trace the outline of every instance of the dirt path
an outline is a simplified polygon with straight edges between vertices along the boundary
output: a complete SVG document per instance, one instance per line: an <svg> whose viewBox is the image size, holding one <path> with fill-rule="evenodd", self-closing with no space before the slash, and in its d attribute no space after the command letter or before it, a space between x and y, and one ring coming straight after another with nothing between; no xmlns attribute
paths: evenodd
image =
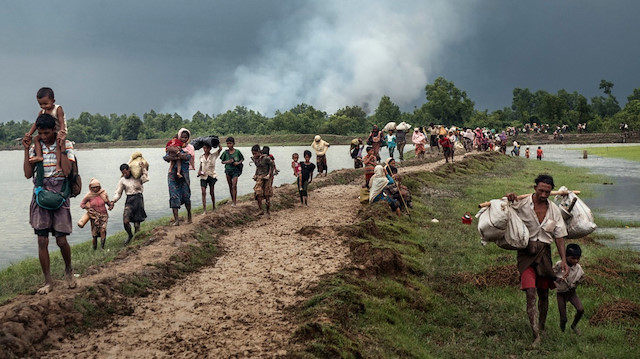
<svg viewBox="0 0 640 359"><path fill-rule="evenodd" d="M355 222L359 184L324 186L310 193L309 207L300 206L275 212L270 218L262 218L242 227L233 228L220 239L219 246L226 252L212 265L190 275L168 289L154 292L150 296L135 299L132 315L119 317L105 327L54 344L54 349L46 353L50 357L73 358L135 358L270 357L287 355L287 348L294 348L290 340L295 328L289 308L305 299L300 293L317 283L323 275L334 273L349 264L349 248L334 228ZM146 265L163 262L181 243L180 236L196 227L206 215L196 217L193 225L166 229L169 234L159 241L125 257L81 280L80 287L86 287L105 278L139 272ZM400 173L429 171L445 161L400 168ZM233 208L224 206L219 211L233 212ZM240 206L255 206L252 202ZM64 296L66 292L59 292L57 296Z"/></svg>

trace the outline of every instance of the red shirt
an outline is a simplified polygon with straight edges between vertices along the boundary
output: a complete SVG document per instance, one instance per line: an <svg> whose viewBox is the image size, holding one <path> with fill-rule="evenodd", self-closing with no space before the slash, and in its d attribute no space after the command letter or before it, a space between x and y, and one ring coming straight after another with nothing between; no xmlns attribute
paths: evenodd
<svg viewBox="0 0 640 359"><path fill-rule="evenodd" d="M444 148L448 148L451 147L451 142L448 137L444 137L438 141L440 145Z"/></svg>
<svg viewBox="0 0 640 359"><path fill-rule="evenodd" d="M537 157L542 157L543 153L543 150L541 149L537 149Z"/></svg>

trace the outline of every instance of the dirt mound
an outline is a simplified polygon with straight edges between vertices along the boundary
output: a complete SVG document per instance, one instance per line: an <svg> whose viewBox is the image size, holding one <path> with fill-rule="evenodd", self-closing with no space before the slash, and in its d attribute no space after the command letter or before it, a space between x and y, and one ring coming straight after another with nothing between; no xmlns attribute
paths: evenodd
<svg viewBox="0 0 640 359"><path fill-rule="evenodd" d="M463 273L459 275L459 281L463 283L470 283L481 289L500 286L518 286L520 282L520 276L515 264L501 266L490 268L479 274L473 273Z"/></svg>
<svg viewBox="0 0 640 359"><path fill-rule="evenodd" d="M393 276L402 275L406 273L407 268L400 253L396 250L391 248L381 248L373 247L371 243L366 242L364 243L351 243L350 249L353 261L358 267L364 275L369 276L392 275Z"/></svg>
<svg viewBox="0 0 640 359"><path fill-rule="evenodd" d="M634 325L638 325L640 322L640 304L627 300L621 300L617 301L609 302L601 304L597 309L595 313L589 321L590 324L595 325L601 325L607 323L617 324L622 323L628 323Z"/></svg>

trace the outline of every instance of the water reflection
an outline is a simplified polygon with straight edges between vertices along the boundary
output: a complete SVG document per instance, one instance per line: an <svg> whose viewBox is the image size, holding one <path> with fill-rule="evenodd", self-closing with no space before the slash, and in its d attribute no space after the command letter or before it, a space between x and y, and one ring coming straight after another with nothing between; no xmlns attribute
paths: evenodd
<svg viewBox="0 0 640 359"><path fill-rule="evenodd" d="M584 199L585 203L590 207L595 214L603 217L627 222L638 221L640 210L640 162L589 155L587 159L583 159L583 152L577 149L592 147L638 146L636 144L572 144L568 145L544 145L545 160L549 160L561 163L568 166L588 168L591 172L606 175L612 179L613 184L600 184L593 187L598 196ZM600 233L609 233L616 236L616 241L602 241L606 244L619 247L628 247L635 250L640 250L640 228L609 228L599 229ZM534 149L538 146L529 146Z"/></svg>

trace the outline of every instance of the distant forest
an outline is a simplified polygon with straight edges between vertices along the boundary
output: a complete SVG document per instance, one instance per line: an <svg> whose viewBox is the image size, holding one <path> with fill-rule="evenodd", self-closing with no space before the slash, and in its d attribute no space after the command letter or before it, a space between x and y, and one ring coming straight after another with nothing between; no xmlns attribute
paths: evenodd
<svg viewBox="0 0 640 359"><path fill-rule="evenodd" d="M577 123L587 123L587 132L618 132L620 123L627 123L632 130L637 130L640 125L640 87L627 97L628 103L622 109L617 99L612 93L613 83L603 80L598 84L604 95L589 99L577 92L570 93L562 89L555 94L542 90L532 92L528 89L514 88L512 106L490 112L478 110L465 91L457 88L452 82L440 77L425 87L425 104L414 109L413 113L402 112L389 96L383 96L374 112L370 114L363 108L357 105L340 108L330 115L307 104L300 104L284 112L277 111L273 117L267 117L251 109L240 106L217 115L211 115L198 112L188 120L176 114L158 113L152 110L140 117L135 114L109 115L81 113L78 118L68 118L68 138L78 143L170 138L182 127L189 128L194 137L203 135L256 134L325 134L354 135L368 132L373 124L383 125L390 121L399 122L404 121L413 125L442 124L448 126L503 128L510 126L521 128L528 123L548 124L552 128L565 124L569 126L570 131L576 131ZM0 143L10 145L27 132L33 122L25 121L19 122L9 121L0 124Z"/></svg>

